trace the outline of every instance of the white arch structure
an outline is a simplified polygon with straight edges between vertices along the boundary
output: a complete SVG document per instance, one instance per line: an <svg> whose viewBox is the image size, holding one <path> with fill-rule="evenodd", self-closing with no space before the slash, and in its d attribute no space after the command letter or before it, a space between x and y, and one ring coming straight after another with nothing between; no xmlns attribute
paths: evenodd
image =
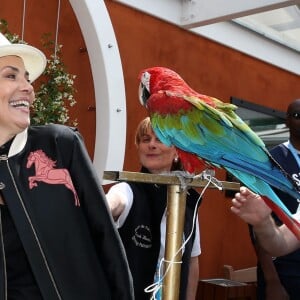
<svg viewBox="0 0 300 300"><path fill-rule="evenodd" d="M93 161L101 180L105 170L122 170L123 166L125 152L126 132L126 102L123 72L117 43L109 15L103 0L69 0L79 23L85 42L88 52L93 77L96 101L96 132L94 158Z"/></svg>

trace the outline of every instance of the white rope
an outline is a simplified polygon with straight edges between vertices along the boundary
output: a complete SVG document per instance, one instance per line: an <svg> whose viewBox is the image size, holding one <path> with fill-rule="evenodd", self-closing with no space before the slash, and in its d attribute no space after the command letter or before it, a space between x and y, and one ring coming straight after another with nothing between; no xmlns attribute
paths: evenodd
<svg viewBox="0 0 300 300"><path fill-rule="evenodd" d="M207 174L205 180L207 180L207 183L203 189L197 200L193 216L193 222L192 229L190 233L184 242L178 250L174 255L170 262L168 261L163 258L160 260L159 267L159 280L150 285L143 290L147 293L152 293L150 300L151 300L161 299L156 297L162 287L163 281L163 280L166 276L172 265L173 264L178 263L182 263L182 261L175 261L175 259L179 252L182 251L192 236L196 221L197 217L198 208L198 204L207 189L212 182L213 184L213 176ZM163 268L164 262L168 262L169 264L163 275L162 268L163 270Z"/></svg>
<svg viewBox="0 0 300 300"><path fill-rule="evenodd" d="M22 23L21 38L22 41L24 41L25 24L26 6L26 0L23 0L23 8Z"/></svg>
<svg viewBox="0 0 300 300"><path fill-rule="evenodd" d="M57 18L56 23L55 41L54 54L55 59L56 57L57 50L58 40L59 24L60 14L61 4L61 0L58 0Z"/></svg>

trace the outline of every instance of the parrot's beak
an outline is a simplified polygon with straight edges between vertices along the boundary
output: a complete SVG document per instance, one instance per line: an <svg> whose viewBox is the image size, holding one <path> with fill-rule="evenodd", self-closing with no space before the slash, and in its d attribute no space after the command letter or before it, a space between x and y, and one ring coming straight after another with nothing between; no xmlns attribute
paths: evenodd
<svg viewBox="0 0 300 300"><path fill-rule="evenodd" d="M150 96L150 94L146 87L143 83L140 83L139 88L139 100L142 105L146 107L147 107L147 101Z"/></svg>

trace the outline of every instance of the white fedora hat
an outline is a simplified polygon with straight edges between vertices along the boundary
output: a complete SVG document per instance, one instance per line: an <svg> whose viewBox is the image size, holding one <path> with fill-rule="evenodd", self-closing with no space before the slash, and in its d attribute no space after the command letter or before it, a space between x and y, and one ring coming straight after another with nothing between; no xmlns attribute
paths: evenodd
<svg viewBox="0 0 300 300"><path fill-rule="evenodd" d="M21 57L24 63L26 69L29 73L29 78L31 82L37 79L43 72L46 66L47 60L44 54L38 49L29 45L23 44L16 44L10 43L2 33L0 33L0 57L9 56L13 55Z"/></svg>

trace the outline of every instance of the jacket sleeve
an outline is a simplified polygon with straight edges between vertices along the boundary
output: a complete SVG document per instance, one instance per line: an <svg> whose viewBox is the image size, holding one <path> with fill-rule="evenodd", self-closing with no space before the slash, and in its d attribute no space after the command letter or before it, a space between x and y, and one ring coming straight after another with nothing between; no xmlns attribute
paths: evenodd
<svg viewBox="0 0 300 300"><path fill-rule="evenodd" d="M127 261L125 251L118 233L114 225L99 178L88 154L81 136L79 132L74 129L70 129L72 142L72 152L70 156L69 167L70 172L73 182L78 194L81 207L83 209L87 219L99 258L101 260L109 281L113 295L113 299L134 299L133 292L133 287L131 275Z"/></svg>

